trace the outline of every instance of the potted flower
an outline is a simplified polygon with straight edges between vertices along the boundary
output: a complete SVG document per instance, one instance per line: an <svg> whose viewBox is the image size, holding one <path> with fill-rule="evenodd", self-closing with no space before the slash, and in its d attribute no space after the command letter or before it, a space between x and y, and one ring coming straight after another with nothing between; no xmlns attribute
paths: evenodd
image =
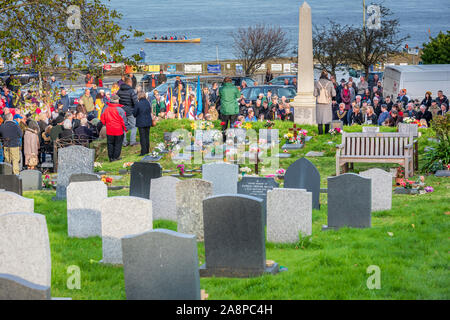
<svg viewBox="0 0 450 320"><path fill-rule="evenodd" d="M49 176L48 174L46 175L45 176L43 180L43 187L46 189L54 189L55 187L55 182L51 180L50 174Z"/></svg>
<svg viewBox="0 0 450 320"><path fill-rule="evenodd" d="M179 170L179 174L180 176L184 176L185 172L185 165L183 164L179 164L181 165L177 165L177 169Z"/></svg>
<svg viewBox="0 0 450 320"><path fill-rule="evenodd" d="M245 174L249 174L253 171L251 169L247 167L244 167L240 169L241 174L242 172L242 178L243 176L244 178Z"/></svg>
<svg viewBox="0 0 450 320"><path fill-rule="evenodd" d="M276 172L278 178L280 179L284 179L284 176L286 172L286 170L281 168L282 169L278 169Z"/></svg>

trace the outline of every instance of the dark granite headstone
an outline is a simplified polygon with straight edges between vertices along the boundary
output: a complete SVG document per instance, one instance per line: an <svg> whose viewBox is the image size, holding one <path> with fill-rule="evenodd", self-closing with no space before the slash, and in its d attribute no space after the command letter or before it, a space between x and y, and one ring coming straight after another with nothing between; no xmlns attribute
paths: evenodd
<svg viewBox="0 0 450 320"><path fill-rule="evenodd" d="M49 286L44 286L35 284L16 276L8 274L0 274L0 300L49 300L51 299Z"/></svg>
<svg viewBox="0 0 450 320"><path fill-rule="evenodd" d="M96 174L80 173L82 174L74 174L70 176L69 183L76 182L82 182L97 181L101 181L101 176L100 176Z"/></svg>
<svg viewBox="0 0 450 320"><path fill-rule="evenodd" d="M305 158L301 158L290 165L286 172L284 179L284 187L287 188L305 189L313 194L313 209L320 209L320 205L319 201L320 195L320 174L316 167L309 160Z"/></svg>
<svg viewBox="0 0 450 320"><path fill-rule="evenodd" d="M200 280L198 266L197 244L195 235L182 234L169 230L157 229L137 235L122 237L122 247L126 296L128 300L200 300Z"/></svg>
<svg viewBox="0 0 450 320"><path fill-rule="evenodd" d="M328 178L328 226L323 229L337 229L342 227L363 228L367 228L371 227L372 195L372 183L370 178L365 178L353 173L349 173L340 176Z"/></svg>
<svg viewBox="0 0 450 320"><path fill-rule="evenodd" d="M241 181L238 182L238 194L242 194L252 196L263 200L264 219L265 223L267 219L266 214L267 191L274 189L279 187L279 185L274 178L256 177L243 177Z"/></svg>
<svg viewBox="0 0 450 320"><path fill-rule="evenodd" d="M130 192L130 196L141 197L141 198L150 199L150 191L151 179L161 178L162 174L162 168L159 163L145 162L136 162L132 165L131 169Z"/></svg>
<svg viewBox="0 0 450 320"><path fill-rule="evenodd" d="M20 195L22 195L22 181L19 176L15 175L11 174L13 175L0 175L0 189L5 189L3 190L8 191L16 193Z"/></svg>
<svg viewBox="0 0 450 320"><path fill-rule="evenodd" d="M25 170L19 173L19 175L22 180L23 191L42 190L42 174L40 171L36 170Z"/></svg>
<svg viewBox="0 0 450 320"><path fill-rule="evenodd" d="M3 162L0 162L0 175L12 175L13 173L13 168L11 164Z"/></svg>
<svg viewBox="0 0 450 320"><path fill-rule="evenodd" d="M265 229L263 213L263 200L254 197L242 195L228 195L211 196L203 201L204 240L205 246L205 263L200 269L200 277L250 277L259 276L265 273L277 274L279 268L276 263L270 267L266 267L265 243Z"/></svg>

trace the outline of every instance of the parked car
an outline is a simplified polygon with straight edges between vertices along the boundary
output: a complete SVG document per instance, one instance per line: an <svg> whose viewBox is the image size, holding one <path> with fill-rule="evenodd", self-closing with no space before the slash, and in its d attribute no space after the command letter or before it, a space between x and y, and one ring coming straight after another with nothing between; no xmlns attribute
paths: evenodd
<svg viewBox="0 0 450 320"><path fill-rule="evenodd" d="M262 86L256 86L242 89L241 91L247 103L250 101L253 103L255 103L260 93L262 93L266 96L268 91L271 90L273 97L274 95L278 96L279 100L285 95L287 102L292 102L295 97L297 93L295 89L291 86L277 85L264 85Z"/></svg>
<svg viewBox="0 0 450 320"><path fill-rule="evenodd" d="M22 83L20 84L26 84L33 81L38 81L39 77L38 73L34 70L30 69L11 69L0 73L0 77L3 81L4 82L12 75Z"/></svg>
<svg viewBox="0 0 450 320"><path fill-rule="evenodd" d="M253 79L249 77L231 77L232 79L233 84L236 86L242 87L242 82L245 81L248 87L253 87L256 81Z"/></svg>
<svg viewBox="0 0 450 320"><path fill-rule="evenodd" d="M154 74L156 78L159 74L159 72L152 72L144 75L140 81L141 84L144 91L147 91L149 88L149 86L151 79L152 74ZM165 74L167 78L167 81L174 79L178 76L182 79L186 78L186 76L181 74Z"/></svg>
<svg viewBox="0 0 450 320"><path fill-rule="evenodd" d="M292 85L294 77L296 80L297 76L295 75L282 75L284 76L280 76L273 79L272 80L270 83L270 84L275 85L285 85L285 79L288 79L289 83L289 85Z"/></svg>

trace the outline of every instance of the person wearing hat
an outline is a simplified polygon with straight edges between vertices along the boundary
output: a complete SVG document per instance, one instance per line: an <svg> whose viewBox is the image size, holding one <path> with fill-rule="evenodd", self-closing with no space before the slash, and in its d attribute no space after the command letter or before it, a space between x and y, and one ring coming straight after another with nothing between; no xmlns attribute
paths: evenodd
<svg viewBox="0 0 450 320"><path fill-rule="evenodd" d="M50 132L50 136L52 141L52 145L59 137L59 135L63 130L63 124L65 119L63 115L61 114L59 114L55 120L53 122L53 126Z"/></svg>
<svg viewBox="0 0 450 320"><path fill-rule="evenodd" d="M106 128L107 142L108 156L110 162L121 160L120 156L121 154L122 146L124 138L124 134L126 134L127 130L126 123L127 125L127 117L125 112L122 108L122 105L118 103L120 99L118 95L113 95L111 99L111 103L107 103L107 107L101 116L101 121Z"/></svg>

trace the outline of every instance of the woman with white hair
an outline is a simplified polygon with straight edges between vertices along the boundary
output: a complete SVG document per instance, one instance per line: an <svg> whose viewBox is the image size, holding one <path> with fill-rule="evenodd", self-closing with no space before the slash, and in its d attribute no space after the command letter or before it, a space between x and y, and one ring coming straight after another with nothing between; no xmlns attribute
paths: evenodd
<svg viewBox="0 0 450 320"><path fill-rule="evenodd" d="M65 119L63 123L63 130L59 135L59 139L73 139L72 121L69 119Z"/></svg>

